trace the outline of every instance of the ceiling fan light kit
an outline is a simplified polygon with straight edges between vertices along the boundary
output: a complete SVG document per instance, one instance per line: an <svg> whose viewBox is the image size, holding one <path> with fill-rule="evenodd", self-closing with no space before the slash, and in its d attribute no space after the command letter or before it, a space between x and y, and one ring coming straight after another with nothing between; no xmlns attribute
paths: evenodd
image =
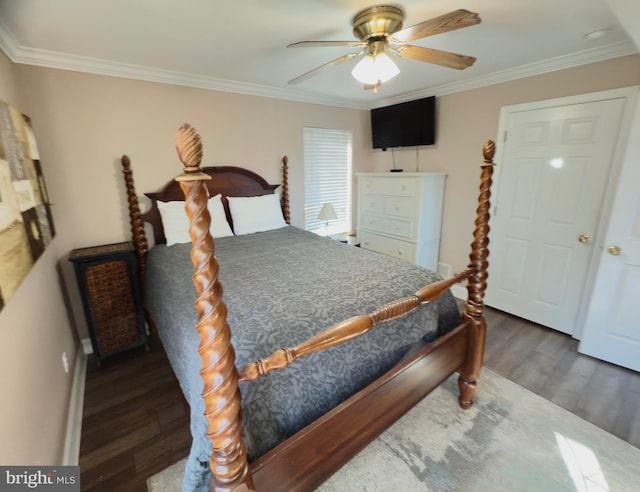
<svg viewBox="0 0 640 492"><path fill-rule="evenodd" d="M377 5L365 9L357 13L352 20L353 34L361 41L304 41L291 44L287 47L314 47L343 46L351 48L365 48L355 53L349 53L316 68L289 81L289 84L296 84L324 70L363 55L365 57L352 69L352 76L367 87L377 89L380 85L397 75L400 71L389 55L387 51L400 58L406 58L460 70L471 66L475 61L474 57L411 45L406 43L422 38L474 25L482 22L477 14L463 9L450 12L407 28L403 29L404 12L401 7L390 5Z"/></svg>
<svg viewBox="0 0 640 492"><path fill-rule="evenodd" d="M357 64L352 71L353 77L364 85L378 85L387 81L399 74L400 70L394 62L384 50L384 42L380 41L375 43L380 45L372 52L368 54L361 60Z"/></svg>

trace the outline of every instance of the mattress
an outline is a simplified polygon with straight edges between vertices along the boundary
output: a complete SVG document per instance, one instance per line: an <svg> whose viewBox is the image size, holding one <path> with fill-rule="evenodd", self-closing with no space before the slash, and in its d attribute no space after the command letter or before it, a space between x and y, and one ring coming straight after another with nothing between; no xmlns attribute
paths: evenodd
<svg viewBox="0 0 640 492"><path fill-rule="evenodd" d="M353 316L369 313L387 303L413 294L423 286L441 279L437 274L409 262L344 244L291 226L275 230L217 239L215 253L220 268L219 273L238 367L267 356L277 349L295 346L336 323ZM424 305L402 318L373 328L370 332L345 344L304 357L285 369L276 371L257 380L240 383L243 417L243 435L251 462L389 370L420 340L430 342L455 327L460 321L455 299L448 293L435 302ZM149 252L146 285L147 304L170 362L191 409L191 429L193 441L185 475L184 490L207 490L211 444L207 437L200 375L201 361L198 351L197 315L194 305L196 293L192 282L193 266L190 259L190 243L170 246L157 245Z"/></svg>

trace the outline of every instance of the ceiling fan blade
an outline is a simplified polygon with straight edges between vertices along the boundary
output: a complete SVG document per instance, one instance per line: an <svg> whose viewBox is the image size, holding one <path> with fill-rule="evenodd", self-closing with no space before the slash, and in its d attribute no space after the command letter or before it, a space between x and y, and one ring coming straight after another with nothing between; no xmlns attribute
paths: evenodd
<svg viewBox="0 0 640 492"><path fill-rule="evenodd" d="M294 43L287 45L288 48L297 47L332 47L336 46L345 47L363 47L367 45L367 42L357 41L302 41Z"/></svg>
<svg viewBox="0 0 640 492"><path fill-rule="evenodd" d="M454 53L421 47L408 45L403 45L393 50L394 53L400 57L430 63L461 70L470 67L476 61L476 57L467 56Z"/></svg>
<svg viewBox="0 0 640 492"><path fill-rule="evenodd" d="M288 81L288 84L296 84L305 80L313 76L322 71L340 64L358 56L362 54L362 50L360 53L350 53L342 56L316 68L297 77Z"/></svg>
<svg viewBox="0 0 640 492"><path fill-rule="evenodd" d="M477 13L471 12L464 9L460 9L442 15L404 29L397 32L392 35L389 40L392 43L402 43L409 42L426 37L478 24L481 20Z"/></svg>

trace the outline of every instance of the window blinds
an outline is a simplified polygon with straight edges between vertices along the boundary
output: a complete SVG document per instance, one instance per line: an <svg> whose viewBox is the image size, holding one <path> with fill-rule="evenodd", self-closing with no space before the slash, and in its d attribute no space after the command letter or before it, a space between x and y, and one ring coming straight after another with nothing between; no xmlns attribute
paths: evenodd
<svg viewBox="0 0 640 492"><path fill-rule="evenodd" d="M351 132L344 130L304 127L304 175L305 197L305 229L310 231L330 234L351 231L351 167L352 155ZM324 203L331 203L336 213L338 219L327 222L318 219L318 215Z"/></svg>

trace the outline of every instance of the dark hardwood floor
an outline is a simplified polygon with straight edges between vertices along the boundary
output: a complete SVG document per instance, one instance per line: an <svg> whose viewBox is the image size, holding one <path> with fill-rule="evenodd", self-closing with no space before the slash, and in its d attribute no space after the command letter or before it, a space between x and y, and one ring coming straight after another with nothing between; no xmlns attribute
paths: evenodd
<svg viewBox="0 0 640 492"><path fill-rule="evenodd" d="M82 491L146 491L146 478L187 455L190 443L188 413L179 388L160 345L156 341L148 353L141 349L106 360L100 368L91 357L87 370L80 456ZM568 336L489 308L486 312L488 327L485 366L640 448L640 374L577 353L578 342Z"/></svg>
<svg viewBox="0 0 640 492"><path fill-rule="evenodd" d="M148 352L141 348L104 360L100 368L92 355L89 359L86 379L80 451L81 485L83 491L124 491L146 491L146 479L157 472L188 454L190 445L189 419L188 411L177 382L159 342L154 340Z"/></svg>
<svg viewBox="0 0 640 492"><path fill-rule="evenodd" d="M567 335L489 308L486 312L488 332L485 354L485 367L521 385L603 429L640 448L640 373L622 368L578 353L578 341Z"/></svg>

